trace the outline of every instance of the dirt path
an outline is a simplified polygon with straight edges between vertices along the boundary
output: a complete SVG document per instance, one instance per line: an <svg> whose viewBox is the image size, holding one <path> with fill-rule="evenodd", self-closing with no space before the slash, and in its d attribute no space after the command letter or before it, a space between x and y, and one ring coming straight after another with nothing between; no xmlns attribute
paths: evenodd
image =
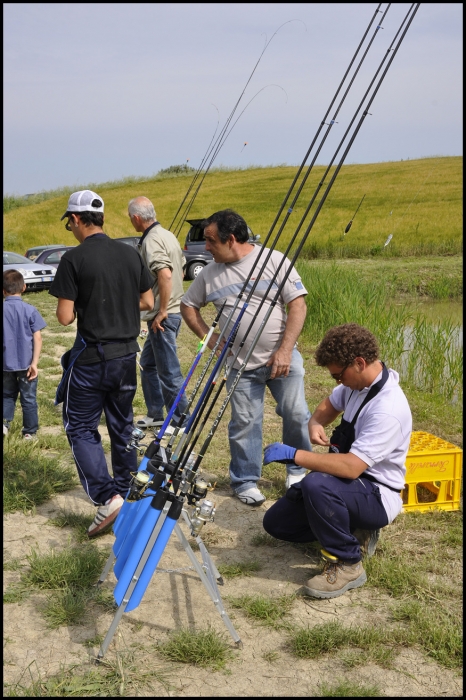
<svg viewBox="0 0 466 700"><path fill-rule="evenodd" d="M216 565L255 560L262 568L251 576L227 580L220 590L228 613L243 643L243 649L237 650L211 600L195 572L191 570L154 574L142 603L136 610L123 616L107 656L114 659L116 651L135 650L135 659L146 659L149 650L152 662L168 669L170 690L157 686L156 694L182 697L317 696L321 682L333 682L339 679L381 687L387 697L458 697L462 695L462 682L457 675L438 666L414 649L402 650L397 657L394 670L383 669L373 664L347 670L340 656L324 656L314 660L297 659L287 647L288 633L284 630L272 630L246 618L242 611L234 610L227 600L229 596L263 594L271 597L294 593L318 566L318 557L286 544L276 548L251 546L251 537L262 531L262 518L271 501L253 509L232 498L227 491L214 491L216 521L203 527L202 536ZM106 634L114 615L97 607L83 625L49 630L39 612L45 596L34 594L22 603L7 604L4 609L4 681L7 685L18 681L24 669L33 661L32 673L47 677L70 665L80 665L81 671L92 667L90 660L99 651L97 646L91 652L83 645L84 641ZM69 546L71 535L67 528L59 529L47 522L62 508L91 515L94 511L80 487L39 507L35 515L10 514L4 517L4 539L7 558L25 557L32 548L44 552ZM160 662L153 646L182 625L204 629L208 625L227 636L234 650L234 659L228 665L229 673ZM337 620L347 625L387 625L383 597L367 586L330 601L314 601L296 598L287 621L303 626ZM184 569L190 562L178 539L173 534L160 563L160 569ZM110 548L114 536L108 533L97 541L99 547ZM5 586L19 579L19 572L7 571L4 580ZM104 586L112 590L116 580L111 572ZM137 695L153 696L154 690L141 687ZM263 656L275 651L275 660L267 661ZM189 536L184 522L181 529Z"/></svg>

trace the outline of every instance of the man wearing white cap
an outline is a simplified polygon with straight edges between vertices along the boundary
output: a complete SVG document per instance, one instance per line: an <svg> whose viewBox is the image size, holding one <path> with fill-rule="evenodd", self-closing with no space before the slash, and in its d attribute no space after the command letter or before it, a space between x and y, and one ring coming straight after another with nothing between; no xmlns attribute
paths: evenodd
<svg viewBox="0 0 466 700"><path fill-rule="evenodd" d="M65 228L73 234L80 244L63 255L49 293L58 298L56 314L61 325L68 326L77 318L77 334L74 346L62 358L64 373L57 391L56 403L63 403L63 422L82 485L90 499L98 508L95 518L88 530L88 536L93 537L108 529L117 517L129 485L131 472L137 469L136 453L125 449L132 431L133 419L132 404L136 389L136 354L139 348L136 340L140 329L140 311L153 308L152 278L137 251L109 238L103 231L104 207L103 199L89 189L72 193L62 219L68 218ZM109 473L98 427L103 410L111 443L112 477Z"/></svg>

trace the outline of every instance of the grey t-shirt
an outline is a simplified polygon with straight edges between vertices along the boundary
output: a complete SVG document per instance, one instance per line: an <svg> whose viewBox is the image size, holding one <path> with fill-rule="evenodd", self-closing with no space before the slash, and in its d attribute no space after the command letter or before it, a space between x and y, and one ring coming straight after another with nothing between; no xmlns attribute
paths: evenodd
<svg viewBox="0 0 466 700"><path fill-rule="evenodd" d="M211 263L205 267L192 283L181 300L184 305L199 309L212 302L219 311L226 299L226 302L219 323L221 329L223 329L238 296L253 267L259 273L269 251L258 246L254 246L249 254L234 263ZM284 255L277 251L273 251L243 315L233 348L234 354L254 318L254 324L248 334L234 367L239 368L249 349L277 291L279 286L290 269L291 264L287 257L276 274ZM294 299L307 293L297 272L293 266L277 301L248 362L246 370L250 370L265 365L280 344L285 327L286 319L285 305ZM253 271L251 279L225 334L226 339L237 317L242 309L256 278ZM266 300L258 313L260 303L269 286L271 280L275 280Z"/></svg>

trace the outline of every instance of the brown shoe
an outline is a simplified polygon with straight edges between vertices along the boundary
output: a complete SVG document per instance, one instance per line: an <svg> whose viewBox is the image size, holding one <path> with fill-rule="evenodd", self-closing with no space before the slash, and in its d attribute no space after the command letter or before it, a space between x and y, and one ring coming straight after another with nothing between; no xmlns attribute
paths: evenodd
<svg viewBox="0 0 466 700"><path fill-rule="evenodd" d="M361 562L351 565L337 559L334 561L325 560L324 567L322 573L308 580L306 585L297 592L301 595L306 595L312 597L325 599L337 597L349 590L363 585L367 579L366 574Z"/></svg>
<svg viewBox="0 0 466 700"><path fill-rule="evenodd" d="M380 529L375 530L371 530L361 529L357 528L352 534L354 535L360 544L361 554L369 558L372 557L375 552L377 544L380 534Z"/></svg>

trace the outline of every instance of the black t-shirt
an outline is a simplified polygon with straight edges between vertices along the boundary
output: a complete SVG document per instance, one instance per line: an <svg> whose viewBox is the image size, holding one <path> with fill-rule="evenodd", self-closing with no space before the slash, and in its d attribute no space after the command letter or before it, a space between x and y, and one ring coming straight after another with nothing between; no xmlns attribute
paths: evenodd
<svg viewBox="0 0 466 700"><path fill-rule="evenodd" d="M53 296L74 301L77 314L77 326L79 334L89 343L127 343L136 339L140 331L140 313L139 306L140 294L151 289L153 281L152 277L139 254L134 248L116 241L102 233L90 236L75 248L66 252L63 256L49 291Z"/></svg>

